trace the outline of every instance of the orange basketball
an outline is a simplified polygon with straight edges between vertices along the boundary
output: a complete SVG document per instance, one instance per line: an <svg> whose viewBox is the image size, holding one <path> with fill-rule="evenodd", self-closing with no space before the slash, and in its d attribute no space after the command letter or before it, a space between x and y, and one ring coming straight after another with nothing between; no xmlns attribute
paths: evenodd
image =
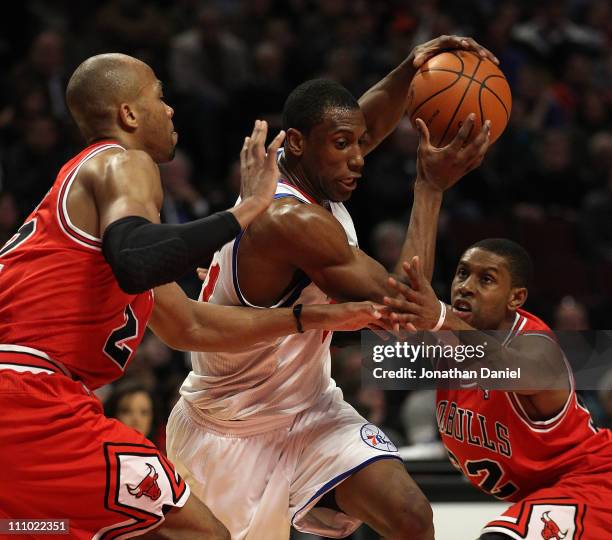
<svg viewBox="0 0 612 540"><path fill-rule="evenodd" d="M430 132L432 144L439 147L445 146L453 139L464 120L472 112L476 114L474 130L480 130L485 120L491 120L490 140L491 144L501 135L507 124L511 110L512 100L510 89L507 81L500 69L490 60L481 58L473 53L459 50L439 54L429 60L421 66L415 75L409 89L407 100L407 111L414 126L416 118L421 118L427 125Z"/></svg>

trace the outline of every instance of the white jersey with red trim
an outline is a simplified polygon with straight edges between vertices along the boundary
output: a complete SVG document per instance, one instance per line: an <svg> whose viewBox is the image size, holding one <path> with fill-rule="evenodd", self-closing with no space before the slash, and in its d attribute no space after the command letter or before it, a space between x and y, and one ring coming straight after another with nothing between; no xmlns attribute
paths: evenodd
<svg viewBox="0 0 612 540"><path fill-rule="evenodd" d="M264 342L251 346L246 352L222 353L192 353L192 370L181 387L181 393L187 402L199 410L212 421L240 421L242 427L265 423L276 425L313 405L321 394L335 384L330 375L331 370L329 348L331 332L320 330L312 330L299 334L290 335L271 342ZM259 307L248 301L241 289L237 269L242 232L235 240L227 244L215 254L199 299L221 305ZM331 302L326 294L306 277L271 307L287 307L297 304L318 304ZM344 228L350 245L357 246L356 232L350 215L342 203L331 203L331 212ZM316 204L314 199L282 180L277 185L275 199L291 197L305 204ZM236 423L224 429L237 428Z"/></svg>
<svg viewBox="0 0 612 540"><path fill-rule="evenodd" d="M97 388L121 376L143 336L153 305L153 291L130 296L122 291L102 253L102 240L79 229L71 220L67 208L68 194L83 164L101 152L122 147L113 141L104 141L90 145L62 167L52 187L15 235L0 250L0 351L29 356L36 367L38 359L59 363L64 371L83 382L90 388Z"/></svg>
<svg viewBox="0 0 612 540"><path fill-rule="evenodd" d="M517 501L539 489L550 485L566 474L594 473L598 471L610 472L612 463L612 438L609 430L599 430L594 427L589 411L581 405L574 390L573 378L570 374L572 388L567 401L561 411L551 419L540 421L530 419L514 392L477 389L444 389L437 392L437 419L440 435L452 461L475 486L498 498L510 501ZM523 310L518 310L514 324L504 343L506 347L517 335L538 335L551 340L551 330L542 320Z"/></svg>

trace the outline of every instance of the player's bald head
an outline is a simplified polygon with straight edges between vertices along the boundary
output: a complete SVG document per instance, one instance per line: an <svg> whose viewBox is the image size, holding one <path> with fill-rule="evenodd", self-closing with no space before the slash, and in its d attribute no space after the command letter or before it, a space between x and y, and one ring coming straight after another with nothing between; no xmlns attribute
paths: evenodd
<svg viewBox="0 0 612 540"><path fill-rule="evenodd" d="M149 78L154 81L155 77L150 67L143 62L130 56L118 53L110 53L94 56L89 58L79 65L69 80L66 92L66 99L68 107L79 128L87 139L95 136L109 126L116 117L117 109L121 103L128 102L135 99Z"/></svg>

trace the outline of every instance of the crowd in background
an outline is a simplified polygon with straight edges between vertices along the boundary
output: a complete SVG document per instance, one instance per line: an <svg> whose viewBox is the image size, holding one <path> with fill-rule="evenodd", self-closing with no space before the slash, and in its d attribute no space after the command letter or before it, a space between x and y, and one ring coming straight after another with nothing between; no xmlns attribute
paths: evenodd
<svg viewBox="0 0 612 540"><path fill-rule="evenodd" d="M162 215L166 222L183 223L233 205L240 184L238 151L255 118L265 118L277 132L285 98L294 86L311 77L337 79L357 97L402 61L415 45L441 34L470 35L497 55L513 92L512 115L504 135L489 151L486 161L447 194L442 212L434 284L441 298L449 299L449 286L459 254L472 242L491 236L506 236L526 246L534 261L536 273L526 306L558 329L612 328L612 4L606 0L418 0L223 0L204 2L196 0L111 0L107 1L25 0L12 6L10 15L0 21L0 245L9 238L50 187L61 165L84 145L65 107L64 92L69 75L84 58L101 52L118 51L137 56L151 65L163 83L167 102L175 109L174 121L180 138L176 160L161 167L165 198ZM411 206L418 135L406 117L394 132L367 160L363 179L348 205L357 226L362 248L391 269L398 256ZM334 370L348 397L369 419L387 427L403 444L437 437L434 431L410 427L410 418L421 418L422 401L394 393L363 389L355 378L360 360L357 346L334 348ZM146 395L154 395L158 417L148 430L158 440L189 361L148 334L130 370ZM600 423L612 422L612 399L609 394L591 400ZM194 274L181 283L191 296L196 295L199 284ZM104 399L114 389L106 388L101 394Z"/></svg>

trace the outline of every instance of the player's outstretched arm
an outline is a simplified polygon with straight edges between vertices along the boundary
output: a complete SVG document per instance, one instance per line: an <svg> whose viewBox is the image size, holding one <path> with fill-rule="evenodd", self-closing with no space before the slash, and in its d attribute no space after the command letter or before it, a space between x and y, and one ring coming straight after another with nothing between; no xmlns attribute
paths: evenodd
<svg viewBox="0 0 612 540"><path fill-rule="evenodd" d="M178 350L227 352L240 351L256 343L269 341L298 332L297 321L291 308L261 309L242 307L224 306L194 301L188 298L177 284L169 284L155 289L155 306L149 325L156 335L169 346ZM303 331L318 329L333 331L351 331L374 325L384 324L385 308L372 302L352 302L343 304L321 305L303 305L300 317L300 323Z"/></svg>
<svg viewBox="0 0 612 540"><path fill-rule="evenodd" d="M212 254L233 238L271 203L278 175L275 154L284 137L282 131L265 151L264 145L267 129L266 123L257 121L251 137L246 139L241 156L244 200L234 208L190 223L178 225L159 225L159 213L163 197L158 167L145 152L132 150L115 154L109 159L102 180L92 182L95 200L99 215L99 229L103 239L103 252L121 288L129 294L136 294L162 284L174 281L195 267L210 259Z"/></svg>
<svg viewBox="0 0 612 540"><path fill-rule="evenodd" d="M489 147L490 123L487 119L480 132L470 138L473 129L475 116L471 114L466 118L454 139L446 147L438 148L431 144L427 126L421 119L417 119L417 127L420 139L417 154L417 175L414 188L414 196L406 238L395 271L396 276L403 275L402 262L419 255L425 277L430 280L433 274L439 213L444 192L452 187L466 174L480 165Z"/></svg>
<svg viewBox="0 0 612 540"><path fill-rule="evenodd" d="M442 330L454 332L462 344L479 347L484 351L484 355L465 359L462 363L463 369L475 369L478 374L481 368L486 368L493 371L507 369L514 370L521 368L521 378L516 380L504 380L503 384L518 394L531 397L534 406L542 416L558 412L565 403L570 391L568 373L562 351L554 339L544 334L521 335L513 339L510 346L504 346L500 340L488 333L481 332L456 316L450 308L443 307L424 274L419 260L416 256L411 262L404 265L411 287L390 278L390 284L400 295L396 297L386 297L383 302L395 311L390 317L405 325L411 330L430 330L438 325L443 316ZM485 387L491 387L491 378L481 381Z"/></svg>
<svg viewBox="0 0 612 540"><path fill-rule="evenodd" d="M417 69L430 58L445 50L458 49L472 51L484 58L488 58L494 62L499 63L496 57L488 50L469 37L443 35L422 44L416 46L402 63L360 97L358 101L365 116L369 136L363 149L365 155L372 150L393 131L404 114L408 88Z"/></svg>

